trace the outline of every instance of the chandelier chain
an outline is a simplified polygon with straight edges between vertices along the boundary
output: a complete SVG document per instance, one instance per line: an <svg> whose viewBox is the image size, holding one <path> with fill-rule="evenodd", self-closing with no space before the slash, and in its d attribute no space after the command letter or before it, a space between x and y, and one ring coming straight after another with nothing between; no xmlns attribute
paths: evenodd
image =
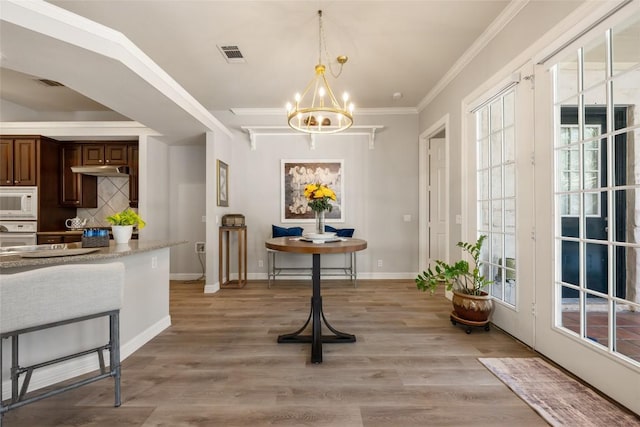
<svg viewBox="0 0 640 427"><path fill-rule="evenodd" d="M341 75L343 68L343 63L340 64L339 72L338 70L337 74L334 70L333 64L330 60L331 56L329 54L325 35L324 28L322 21L322 11L320 10L318 11L319 17L319 52L318 63L322 65L322 60L321 55L322 47L323 43L324 45L325 58L330 72L332 76L336 79Z"/></svg>

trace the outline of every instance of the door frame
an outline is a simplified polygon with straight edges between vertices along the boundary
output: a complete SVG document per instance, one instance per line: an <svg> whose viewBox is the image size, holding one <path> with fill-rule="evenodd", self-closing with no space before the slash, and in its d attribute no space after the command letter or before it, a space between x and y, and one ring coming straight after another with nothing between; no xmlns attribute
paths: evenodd
<svg viewBox="0 0 640 427"><path fill-rule="evenodd" d="M428 226L429 222L428 217L429 208L427 195L430 170L428 160L430 139L444 131L445 148L446 158L446 188L450 188L450 168L449 113L437 121L419 136L419 213L418 217L419 237L419 271L424 271L428 266L428 258L429 254L428 243L429 233ZM449 250L450 224L449 218L450 214L450 193L446 192L445 196L446 228L445 232L446 236L445 250L446 258L444 261L448 262L450 257Z"/></svg>

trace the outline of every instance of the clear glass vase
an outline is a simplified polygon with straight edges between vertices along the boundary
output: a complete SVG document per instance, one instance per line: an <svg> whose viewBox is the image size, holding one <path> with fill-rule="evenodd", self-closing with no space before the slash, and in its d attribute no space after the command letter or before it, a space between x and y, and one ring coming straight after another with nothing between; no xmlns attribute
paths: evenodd
<svg viewBox="0 0 640 427"><path fill-rule="evenodd" d="M316 225L316 233L320 234L325 233L325 211L323 210L321 211L315 211Z"/></svg>

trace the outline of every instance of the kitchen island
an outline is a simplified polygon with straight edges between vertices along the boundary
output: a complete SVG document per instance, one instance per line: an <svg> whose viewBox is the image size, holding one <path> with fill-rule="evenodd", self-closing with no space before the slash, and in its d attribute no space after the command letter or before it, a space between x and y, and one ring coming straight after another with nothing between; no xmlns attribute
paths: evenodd
<svg viewBox="0 0 640 427"><path fill-rule="evenodd" d="M120 316L121 361L125 359L152 338L171 325L169 310L169 280L170 248L185 242L131 240L127 245L115 245L112 240L109 247L97 248L95 252L71 256L58 256L33 258L18 254L1 254L0 259L0 287L3 276L60 264L103 264L120 261L125 266L125 279L123 300ZM105 319L93 319L26 334L20 340L20 360L22 364L33 364L65 353L79 351L99 345L109 332L108 323ZM95 357L88 356L45 368L33 376L30 391L98 369ZM11 347L9 343L3 347L3 378L9 378ZM3 399L8 398L10 389L8 382L3 385ZM82 247L78 242L66 245L67 249L76 249Z"/></svg>

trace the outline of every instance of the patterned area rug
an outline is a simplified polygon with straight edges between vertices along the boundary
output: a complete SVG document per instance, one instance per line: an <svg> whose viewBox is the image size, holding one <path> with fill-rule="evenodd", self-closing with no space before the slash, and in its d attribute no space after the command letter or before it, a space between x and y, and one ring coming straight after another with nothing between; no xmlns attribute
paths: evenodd
<svg viewBox="0 0 640 427"><path fill-rule="evenodd" d="M478 360L545 419L551 426L608 426L640 426L640 419L624 411L592 390L546 362L540 358L479 358Z"/></svg>

